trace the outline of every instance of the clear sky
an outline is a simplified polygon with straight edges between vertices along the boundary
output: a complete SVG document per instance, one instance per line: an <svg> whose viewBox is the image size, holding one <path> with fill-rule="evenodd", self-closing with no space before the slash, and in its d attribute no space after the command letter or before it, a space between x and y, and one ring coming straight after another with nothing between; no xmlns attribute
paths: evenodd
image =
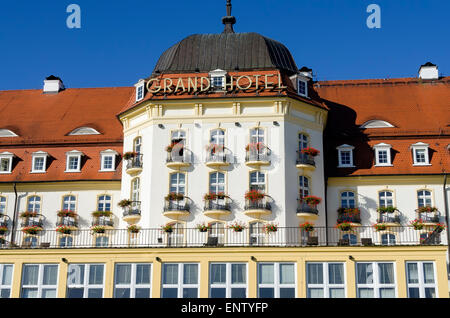
<svg viewBox="0 0 450 318"><path fill-rule="evenodd" d="M199 33L220 33L224 29L220 19L226 14L225 0L126 0L22 0L18 1L0 1L0 90L42 88L44 78L52 74L61 77L67 87L95 87L132 86L138 79L148 77L162 52L188 35ZM440 73L450 75L450 1L444 0L233 0L233 14L237 19L235 32L256 32L285 44L290 50L299 68L305 66L312 68L318 80L416 77L419 66L428 61L438 65ZM81 29L71 29L67 27L66 21L70 14L65 11L70 4L78 4L81 9ZM368 28L366 21L370 14L365 11L370 4L378 4L381 10L381 28Z"/></svg>

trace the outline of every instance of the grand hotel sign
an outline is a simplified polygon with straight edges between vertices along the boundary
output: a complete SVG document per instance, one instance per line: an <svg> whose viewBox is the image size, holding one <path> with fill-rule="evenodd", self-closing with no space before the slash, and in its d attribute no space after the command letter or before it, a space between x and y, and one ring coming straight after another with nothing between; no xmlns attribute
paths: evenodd
<svg viewBox="0 0 450 318"><path fill-rule="evenodd" d="M160 93L171 94L179 92L189 92L193 93L198 92L206 92L212 89L217 89L217 87L212 87L211 78L206 76L202 76L200 77L184 77L172 78L168 77L164 78L153 78L147 81L146 85L148 92L155 94ZM253 75L230 76L223 76L222 89L225 90L233 90L236 88L242 91L263 89L267 90L276 89L286 89L287 87L282 85L281 76L278 74L251 74Z"/></svg>

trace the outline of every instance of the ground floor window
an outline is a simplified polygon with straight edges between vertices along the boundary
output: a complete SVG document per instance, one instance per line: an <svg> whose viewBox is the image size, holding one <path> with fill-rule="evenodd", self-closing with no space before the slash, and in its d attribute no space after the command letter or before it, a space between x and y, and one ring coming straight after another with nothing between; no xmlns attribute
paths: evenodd
<svg viewBox="0 0 450 318"><path fill-rule="evenodd" d="M104 282L104 264L70 264L68 268L67 287L67 298L103 298Z"/></svg>
<svg viewBox="0 0 450 318"><path fill-rule="evenodd" d="M151 282L151 264L140 264L122 263L120 264L115 264L114 281L114 298L150 298Z"/></svg>
<svg viewBox="0 0 450 318"><path fill-rule="evenodd" d="M394 263L375 262L369 263L356 263L357 287L357 298L395 298L396 296L395 278L394 269Z"/></svg>
<svg viewBox="0 0 450 318"><path fill-rule="evenodd" d="M24 264L22 271L22 279L21 298L56 298L57 294L58 265L52 264Z"/></svg>
<svg viewBox="0 0 450 318"><path fill-rule="evenodd" d="M12 281L13 265L11 264L0 264L0 298L9 298L10 296Z"/></svg>
<svg viewBox="0 0 450 318"><path fill-rule="evenodd" d="M345 298L345 284L344 263L317 263L307 263L306 273L307 279L306 278L307 286L307 298Z"/></svg>
<svg viewBox="0 0 450 318"><path fill-rule="evenodd" d="M436 293L437 289L435 277L435 271L433 262L406 262L406 268L408 296L408 298L436 298Z"/></svg>
<svg viewBox="0 0 450 318"><path fill-rule="evenodd" d="M295 263L258 263L258 298L294 298L296 294L296 286Z"/></svg>
<svg viewBox="0 0 450 318"><path fill-rule="evenodd" d="M210 263L210 292L209 294L211 298L247 298L247 264L243 263Z"/></svg>
<svg viewBox="0 0 450 318"><path fill-rule="evenodd" d="M161 298L199 298L199 264L181 263L167 263L162 265L162 289Z"/></svg>

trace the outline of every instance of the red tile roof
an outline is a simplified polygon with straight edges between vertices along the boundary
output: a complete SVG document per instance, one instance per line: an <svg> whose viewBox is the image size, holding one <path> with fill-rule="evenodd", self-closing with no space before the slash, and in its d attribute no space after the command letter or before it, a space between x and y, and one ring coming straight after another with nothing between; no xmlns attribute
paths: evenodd
<svg viewBox="0 0 450 318"><path fill-rule="evenodd" d="M340 81L316 82L314 87L329 108L327 127L325 133L327 175L332 176L409 174L437 174L450 171L450 157L447 147L450 143L450 77L445 77L438 80L424 80L413 78ZM393 167L374 167L374 152L371 146L382 142L392 145ZM412 166L412 156L410 146L419 141L429 144L431 166ZM349 144L355 146L354 153L355 168L337 168L337 152L336 147L343 144ZM373 119L384 120L395 126L391 128L374 128L360 129L359 127L366 122Z"/></svg>

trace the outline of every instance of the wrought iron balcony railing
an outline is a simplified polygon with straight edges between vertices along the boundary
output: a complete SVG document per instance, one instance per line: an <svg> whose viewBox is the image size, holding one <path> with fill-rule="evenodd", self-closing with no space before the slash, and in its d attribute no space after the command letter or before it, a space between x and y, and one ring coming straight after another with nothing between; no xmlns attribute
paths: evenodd
<svg viewBox="0 0 450 318"><path fill-rule="evenodd" d="M266 196L263 198L255 200L247 199L246 198L245 203L244 210L248 211L249 210L266 210L271 211L272 209L271 203L268 196Z"/></svg>
<svg viewBox="0 0 450 318"><path fill-rule="evenodd" d="M139 154L134 157L127 159L126 169L141 168L143 167L143 155L141 154Z"/></svg>
<svg viewBox="0 0 450 318"><path fill-rule="evenodd" d="M319 213L316 205L311 205L301 201L302 200L297 200L300 202L297 208L297 213L304 213L318 215L318 213Z"/></svg>
<svg viewBox="0 0 450 318"><path fill-rule="evenodd" d="M112 217L96 217L92 222L92 226L105 226L112 227L114 226L114 222L112 219Z"/></svg>
<svg viewBox="0 0 450 318"><path fill-rule="evenodd" d="M228 198L224 198L226 199L207 200L205 200L204 207L204 211L220 210L225 211L230 211L231 209L231 207Z"/></svg>
<svg viewBox="0 0 450 318"><path fill-rule="evenodd" d="M168 200L170 199L165 200L164 211L165 212L173 212L178 211L189 212L190 210L190 206L187 200L187 198L180 200Z"/></svg>
<svg viewBox="0 0 450 318"><path fill-rule="evenodd" d="M131 205L123 208L123 216L141 215L141 201L131 201Z"/></svg>
<svg viewBox="0 0 450 318"><path fill-rule="evenodd" d="M247 163L250 162L270 162L271 160L271 150L267 147L265 146L260 149L252 149L246 150L246 155L245 160Z"/></svg>
<svg viewBox="0 0 450 318"><path fill-rule="evenodd" d="M297 157L296 164L304 164L308 165L316 167L315 166L315 161L314 156L297 151Z"/></svg>

